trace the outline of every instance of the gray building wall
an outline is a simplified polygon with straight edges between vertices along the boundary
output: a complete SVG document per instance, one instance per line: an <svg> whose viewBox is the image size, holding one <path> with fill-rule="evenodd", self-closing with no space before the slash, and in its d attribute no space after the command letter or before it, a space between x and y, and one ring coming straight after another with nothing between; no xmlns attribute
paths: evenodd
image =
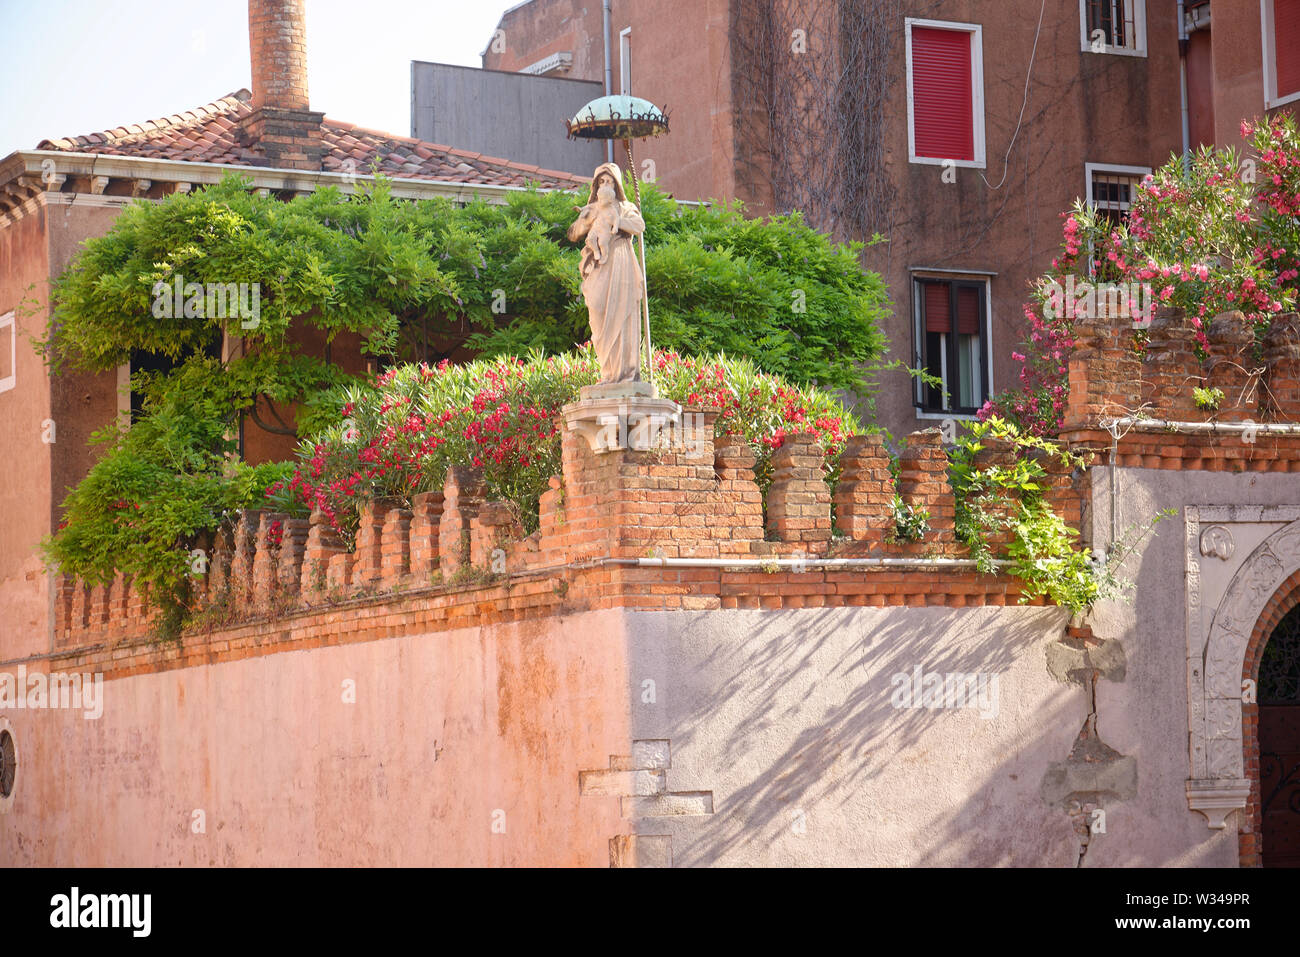
<svg viewBox="0 0 1300 957"><path fill-rule="evenodd" d="M575 115L581 106L603 94L602 83L497 71L412 60L412 136L422 140L545 168L588 176L606 158L604 141L569 140L563 122Z"/></svg>

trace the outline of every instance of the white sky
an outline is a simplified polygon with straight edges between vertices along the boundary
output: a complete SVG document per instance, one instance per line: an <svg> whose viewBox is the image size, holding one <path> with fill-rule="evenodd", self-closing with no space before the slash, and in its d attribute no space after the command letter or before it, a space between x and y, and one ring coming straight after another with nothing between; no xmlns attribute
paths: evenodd
<svg viewBox="0 0 1300 957"><path fill-rule="evenodd" d="M33 149L40 140L83 134L163 116L204 104L250 84L246 0L0 0L4 52L0 57L0 158L18 149ZM312 108L340 120L401 135L410 135L410 63L413 59L477 66L501 14L516 0L362 0L307 0L309 90Z"/></svg>

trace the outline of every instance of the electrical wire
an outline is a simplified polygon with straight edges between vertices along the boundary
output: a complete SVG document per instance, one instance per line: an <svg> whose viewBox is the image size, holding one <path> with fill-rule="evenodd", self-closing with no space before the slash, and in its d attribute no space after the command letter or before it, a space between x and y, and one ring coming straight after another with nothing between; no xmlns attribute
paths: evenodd
<svg viewBox="0 0 1300 957"><path fill-rule="evenodd" d="M1005 182L1009 171L1009 157L1023 122L1023 117L1027 104L1030 81L1040 35L1045 10L1046 0L1042 0L1039 18L1027 71L1021 108L1016 127L1004 157L1004 170L1003 177L996 186L991 185L981 172L980 177L989 188L993 190L1000 189Z"/></svg>

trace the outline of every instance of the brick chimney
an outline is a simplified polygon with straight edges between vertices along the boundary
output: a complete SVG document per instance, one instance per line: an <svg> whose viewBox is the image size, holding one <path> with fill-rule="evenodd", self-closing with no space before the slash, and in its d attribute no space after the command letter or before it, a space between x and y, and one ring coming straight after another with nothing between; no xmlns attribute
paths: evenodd
<svg viewBox="0 0 1300 957"><path fill-rule="evenodd" d="M246 146L263 157L267 166L278 168L321 170L324 151L321 124L324 114L309 110L306 58L305 0L248 0L252 77L252 113L240 122L241 136Z"/></svg>

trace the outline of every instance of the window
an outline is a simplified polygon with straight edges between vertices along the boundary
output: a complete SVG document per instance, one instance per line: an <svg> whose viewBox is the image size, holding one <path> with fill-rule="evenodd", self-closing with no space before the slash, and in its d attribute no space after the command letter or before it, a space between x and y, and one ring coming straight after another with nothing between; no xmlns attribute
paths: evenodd
<svg viewBox="0 0 1300 957"><path fill-rule="evenodd" d="M14 314L12 311L0 316L0 393L14 389L16 384L16 328Z"/></svg>
<svg viewBox="0 0 1300 957"><path fill-rule="evenodd" d="M909 131L909 159L914 163L941 165L950 162L956 165L983 168L985 163L981 26L976 25L907 18L907 48Z"/></svg>
<svg viewBox="0 0 1300 957"><path fill-rule="evenodd" d="M0 730L0 798L9 798L12 794L16 776L17 760L16 749L10 730Z"/></svg>
<svg viewBox="0 0 1300 957"><path fill-rule="evenodd" d="M626 28L620 31L619 39L620 92L624 95L632 95L631 78L631 59L630 38L631 28Z"/></svg>
<svg viewBox="0 0 1300 957"><path fill-rule="evenodd" d="M915 317L916 365L943 383L942 388L917 380L916 403L923 413L974 415L990 396L988 313L989 282L987 278L944 278L914 275L913 286Z"/></svg>
<svg viewBox="0 0 1300 957"><path fill-rule="evenodd" d="M211 335L206 344L199 348L192 347L185 350L180 358L174 359L166 354L143 350L132 350L129 357L128 372L129 377L141 372L165 376L169 375L182 365L190 356L200 352L213 359L221 360L223 356L223 346L224 336L221 330L212 330ZM130 422L136 422L142 417L144 410L145 394L134 386L138 383L131 383L129 394Z"/></svg>
<svg viewBox="0 0 1300 957"><path fill-rule="evenodd" d="M1265 102L1268 109L1300 99L1300 0L1261 0L1263 39Z"/></svg>
<svg viewBox="0 0 1300 957"><path fill-rule="evenodd" d="M20 762L12 725L4 715L0 715L0 815L9 812L13 805L16 779Z"/></svg>
<svg viewBox="0 0 1300 957"><path fill-rule="evenodd" d="M1126 220L1134 198L1137 185L1152 171L1149 167L1127 166L1109 166L1100 164L1086 163L1085 167L1086 183L1086 201L1110 220L1113 226L1117 226Z"/></svg>
<svg viewBox="0 0 1300 957"><path fill-rule="evenodd" d="M1081 0L1082 51L1087 52L1146 56L1145 0Z"/></svg>
<svg viewBox="0 0 1300 957"><path fill-rule="evenodd" d="M1151 171L1149 167L1127 166L1109 166L1100 164L1086 163L1085 168L1086 190L1086 202L1109 221L1112 229L1124 223L1132 206L1137 186ZM1090 246L1088 261L1088 275L1104 280L1117 280L1121 277L1110 263L1096 260Z"/></svg>

